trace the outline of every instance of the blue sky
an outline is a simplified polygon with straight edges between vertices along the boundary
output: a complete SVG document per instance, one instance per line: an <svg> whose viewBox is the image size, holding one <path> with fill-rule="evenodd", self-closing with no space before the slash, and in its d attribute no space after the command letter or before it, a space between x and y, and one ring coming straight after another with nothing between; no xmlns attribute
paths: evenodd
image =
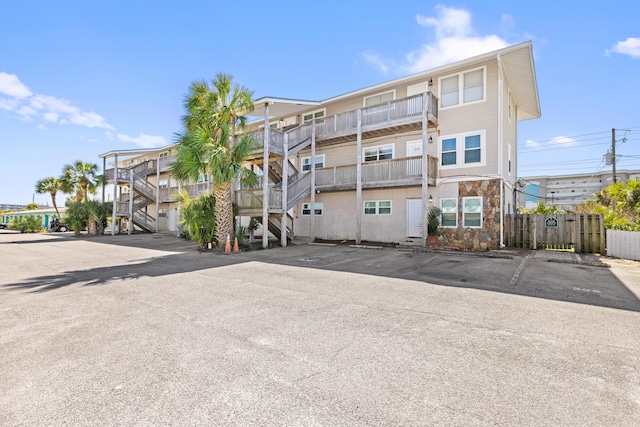
<svg viewBox="0 0 640 427"><path fill-rule="evenodd" d="M48 195L34 195L35 181L48 176L59 176L64 165L77 159L102 165L98 155L110 150L160 146L172 143L174 133L179 131L183 99L192 80L211 79L218 72L232 74L235 80L256 93L253 97L272 96L319 100L530 39L533 43L542 114L543 118L519 123L519 176L591 172L606 168L601 160L611 144L611 128L618 129L618 169L640 168L640 49L640 1L600 2L578 8L571 2L547 1L530 2L496 1L441 2L411 1L394 2L370 0L366 2L326 1L319 3L292 1L269 2L157 1L28 1L3 3L0 21L0 203L48 203Z"/></svg>

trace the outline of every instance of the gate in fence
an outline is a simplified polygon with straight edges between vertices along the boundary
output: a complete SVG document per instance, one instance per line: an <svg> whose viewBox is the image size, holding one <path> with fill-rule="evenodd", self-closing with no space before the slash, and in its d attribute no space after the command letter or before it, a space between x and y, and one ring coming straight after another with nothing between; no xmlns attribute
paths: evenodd
<svg viewBox="0 0 640 427"><path fill-rule="evenodd" d="M591 214L518 214L518 215L505 215L505 242L506 246L534 249L547 249L573 251L581 253L605 253L605 233L603 216Z"/></svg>

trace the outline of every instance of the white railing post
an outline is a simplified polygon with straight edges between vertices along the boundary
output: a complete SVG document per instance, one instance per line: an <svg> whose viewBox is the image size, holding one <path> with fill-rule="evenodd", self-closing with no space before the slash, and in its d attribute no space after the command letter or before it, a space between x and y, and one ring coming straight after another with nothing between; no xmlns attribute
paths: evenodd
<svg viewBox="0 0 640 427"><path fill-rule="evenodd" d="M426 247L428 225L427 221L428 217L428 211L427 207L428 201L428 152L427 129L427 116L426 112L427 106L427 94L423 92L422 99L422 115L421 113L422 121L422 156L421 160L422 168L421 192L422 204L422 247Z"/></svg>
<svg viewBox="0 0 640 427"><path fill-rule="evenodd" d="M130 170L130 181L129 204L129 221L128 234L131 235L133 230L133 213L134 179L134 175L133 170Z"/></svg>
<svg viewBox="0 0 640 427"><path fill-rule="evenodd" d="M287 244L287 231L286 222L288 202L288 175L289 171L288 150L288 134L284 134L283 139L283 153L284 153L282 173L282 202L281 204L283 211L281 219L281 228L280 232L281 236L281 246L286 248Z"/></svg>

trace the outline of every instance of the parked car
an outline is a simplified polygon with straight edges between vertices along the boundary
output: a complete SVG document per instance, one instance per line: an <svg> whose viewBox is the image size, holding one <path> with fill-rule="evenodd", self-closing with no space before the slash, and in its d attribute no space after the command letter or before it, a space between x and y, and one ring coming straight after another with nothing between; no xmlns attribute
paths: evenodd
<svg viewBox="0 0 640 427"><path fill-rule="evenodd" d="M57 219L52 221L49 231L52 232L66 232L69 230L67 225L60 223Z"/></svg>
<svg viewBox="0 0 640 427"><path fill-rule="evenodd" d="M0 223L0 229L7 229L9 228L8 224L2 223Z"/></svg>

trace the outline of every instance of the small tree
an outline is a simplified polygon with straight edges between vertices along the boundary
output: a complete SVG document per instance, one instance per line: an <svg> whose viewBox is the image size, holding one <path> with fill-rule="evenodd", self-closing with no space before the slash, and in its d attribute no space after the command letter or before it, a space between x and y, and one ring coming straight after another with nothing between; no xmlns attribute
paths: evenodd
<svg viewBox="0 0 640 427"><path fill-rule="evenodd" d="M208 191L200 194L198 198L192 199L186 191L182 189L177 196L177 200L181 203L182 213L180 222L183 230L187 232L191 240L196 243L198 249L202 251L207 248L208 243L214 242L214 238L216 225L216 218L214 214L216 201L214 194Z"/></svg>
<svg viewBox="0 0 640 427"><path fill-rule="evenodd" d="M54 209L55 209L58 218L60 218L60 214L57 206L56 195L60 190L62 183L56 178L52 177L48 177L40 180L36 182L35 189L36 193L41 194L49 193L51 197Z"/></svg>
<svg viewBox="0 0 640 427"><path fill-rule="evenodd" d="M437 207L433 206L429 209L427 216L427 234L430 236L438 236L439 234L440 219L441 213L441 209Z"/></svg>

